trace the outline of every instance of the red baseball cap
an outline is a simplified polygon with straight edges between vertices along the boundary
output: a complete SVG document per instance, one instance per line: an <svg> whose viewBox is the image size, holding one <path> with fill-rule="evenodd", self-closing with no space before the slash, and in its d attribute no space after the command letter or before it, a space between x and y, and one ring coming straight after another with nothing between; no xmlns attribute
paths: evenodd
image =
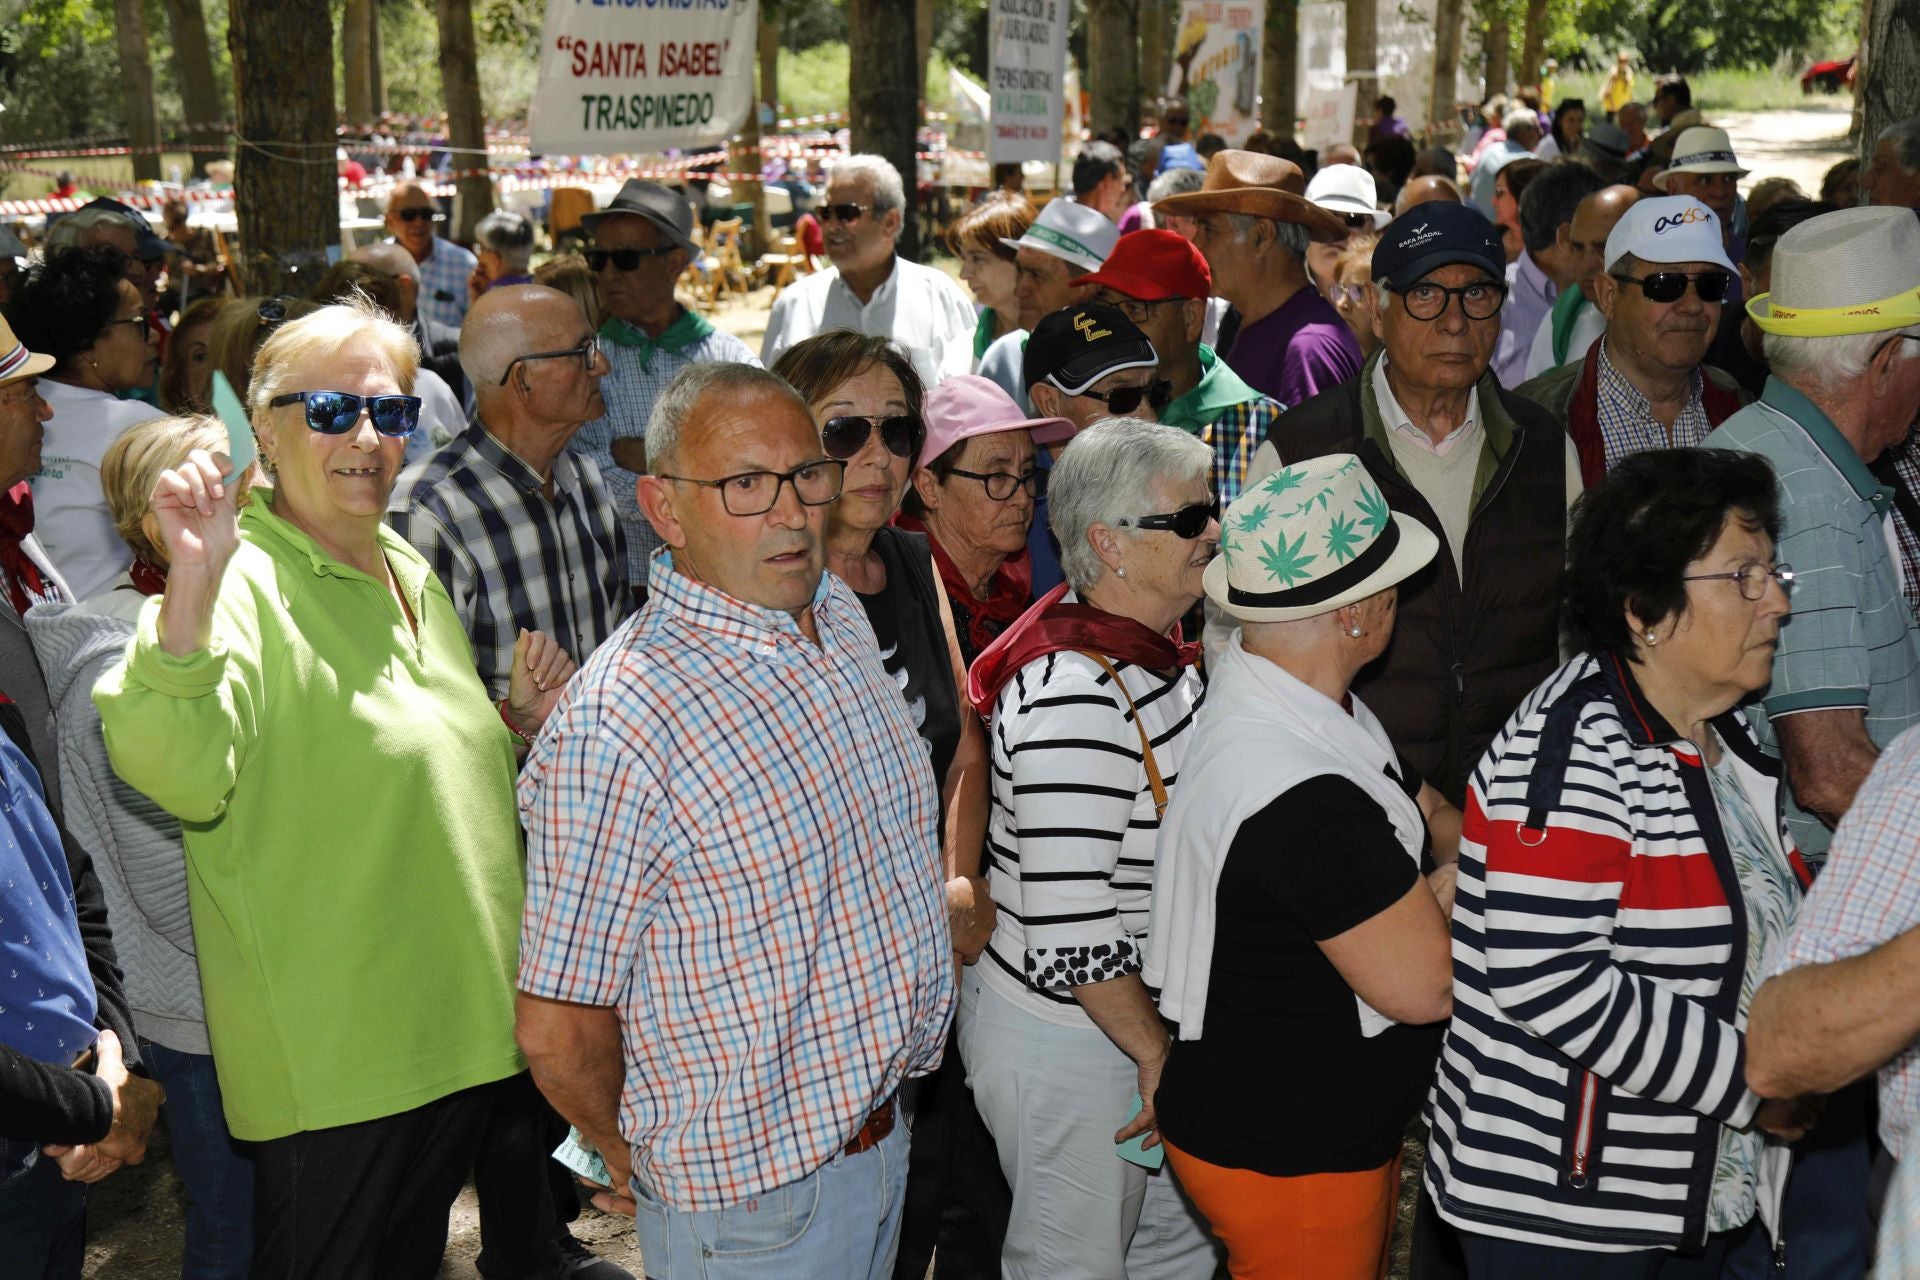
<svg viewBox="0 0 1920 1280"><path fill-rule="evenodd" d="M1157 301L1174 297L1205 299L1211 294L1211 272L1203 255L1191 242L1177 232L1163 229L1144 229L1121 236L1099 271L1073 279L1072 286L1091 284L1107 288L1142 301Z"/></svg>

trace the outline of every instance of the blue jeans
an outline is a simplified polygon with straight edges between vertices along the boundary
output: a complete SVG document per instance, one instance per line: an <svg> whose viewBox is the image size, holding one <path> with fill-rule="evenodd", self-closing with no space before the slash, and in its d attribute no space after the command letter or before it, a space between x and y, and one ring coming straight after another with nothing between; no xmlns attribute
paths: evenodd
<svg viewBox="0 0 1920 1280"><path fill-rule="evenodd" d="M87 1184L64 1180L54 1159L38 1154L0 1189L0 1274L12 1280L80 1280L84 1255Z"/></svg>
<svg viewBox="0 0 1920 1280"><path fill-rule="evenodd" d="M839 1156L809 1176L722 1210L685 1212L667 1206L635 1182L636 1230L648 1280L765 1280L769 1277L832 1277L836 1280L889 1280L898 1246L909 1148L907 1125L899 1124L875 1147L857 1156Z"/></svg>
<svg viewBox="0 0 1920 1280"><path fill-rule="evenodd" d="M244 1280L251 1266L254 1170L250 1150L230 1136L224 1118L221 1094L212 1056L182 1052L143 1039L140 1052L150 1074L166 1091L165 1111L172 1142L172 1160L188 1198L182 1280Z"/></svg>

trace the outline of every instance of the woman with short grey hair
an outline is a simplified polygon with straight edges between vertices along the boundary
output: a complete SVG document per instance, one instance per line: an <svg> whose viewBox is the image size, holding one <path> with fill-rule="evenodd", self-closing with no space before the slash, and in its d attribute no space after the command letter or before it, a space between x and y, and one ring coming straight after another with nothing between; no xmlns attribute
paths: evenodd
<svg viewBox="0 0 1920 1280"><path fill-rule="evenodd" d="M1154 1176L1115 1153L1114 1142L1142 1138L1143 1161L1158 1163L1153 1096L1171 1039L1140 972L1151 900L1157 831L1204 693L1177 622L1202 595L1202 574L1218 543L1208 446L1174 427L1117 417L1077 434L1050 473L1051 518L1067 582L1044 597L983 652L970 671L969 698L991 721L990 878L998 915L986 958L963 974L958 1043L982 1117L993 1134L1014 1201L1001 1263L1006 1277L1211 1277L1218 1261L1213 1241L1166 1171Z"/></svg>
<svg viewBox="0 0 1920 1280"><path fill-rule="evenodd" d="M469 297L474 298L494 287L534 283L530 263L535 240L534 225L524 216L511 210L497 209L484 216L475 226L475 251L478 263L469 280Z"/></svg>

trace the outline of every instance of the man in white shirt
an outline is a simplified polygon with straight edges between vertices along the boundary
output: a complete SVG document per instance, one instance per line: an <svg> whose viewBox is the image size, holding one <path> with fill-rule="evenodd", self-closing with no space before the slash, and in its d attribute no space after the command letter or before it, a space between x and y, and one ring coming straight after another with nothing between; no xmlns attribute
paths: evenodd
<svg viewBox="0 0 1920 1280"><path fill-rule="evenodd" d="M878 155L851 155L837 162L829 173L825 198L814 211L823 226L825 249L834 266L805 278L782 292L770 315L761 355L763 364L770 368L786 349L821 332L841 327L894 340L908 353L926 386L971 369L976 317L972 302L956 281L940 270L902 259L895 253L906 199L899 171Z"/></svg>

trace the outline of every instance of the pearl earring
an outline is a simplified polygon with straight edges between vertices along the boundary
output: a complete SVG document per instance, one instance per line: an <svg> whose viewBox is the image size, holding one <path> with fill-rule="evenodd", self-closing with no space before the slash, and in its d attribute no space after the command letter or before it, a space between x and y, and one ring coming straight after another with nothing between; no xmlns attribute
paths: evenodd
<svg viewBox="0 0 1920 1280"><path fill-rule="evenodd" d="M1645 633L1645 640L1650 645L1657 644L1658 640L1654 630L1648 629Z"/></svg>
<svg viewBox="0 0 1920 1280"><path fill-rule="evenodd" d="M1362 628L1356 624L1351 628L1349 633L1352 638L1359 638L1365 634Z"/></svg>
<svg viewBox="0 0 1920 1280"><path fill-rule="evenodd" d="M1124 567L1116 567L1115 572L1116 576L1123 579L1127 576L1126 571Z"/></svg>

